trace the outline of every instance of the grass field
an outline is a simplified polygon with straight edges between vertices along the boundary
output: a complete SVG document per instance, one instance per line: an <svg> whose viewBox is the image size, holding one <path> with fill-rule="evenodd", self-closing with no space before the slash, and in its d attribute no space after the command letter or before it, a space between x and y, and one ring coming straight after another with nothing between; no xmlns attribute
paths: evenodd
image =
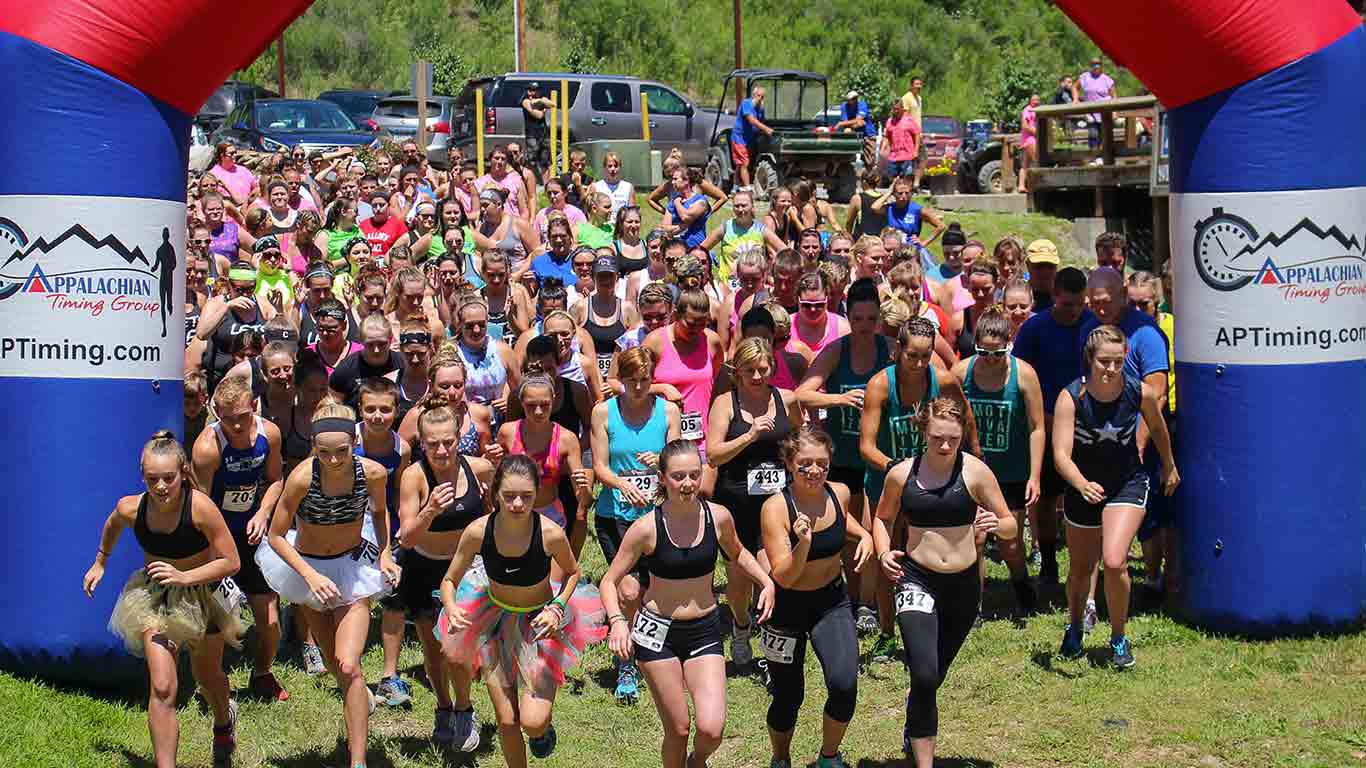
<svg viewBox="0 0 1366 768"><path fill-rule="evenodd" d="M1129 626L1139 666L1122 674L1108 669L1107 627L1103 622L1088 639L1088 657L1066 662L1054 656L1065 619L1057 603L1023 623L1010 619L1012 602L1003 566L992 564L983 625L971 634L941 693L941 766L1135 766L1366 766L1366 637L1250 642L1210 636L1158 614L1140 614ZM0 675L0 710L7 714L0 735L0 766L152 766L142 694L108 695ZM560 737L558 750L540 766L658 766L659 722L647 695L633 707L617 706L610 692L615 680L606 646L596 646L556 700L555 721ZM345 766L340 702L330 679L308 679L290 648L275 669L292 698L281 705L241 700L237 767ZM371 721L369 768L453 765L501 766L487 696L477 684L474 696L484 740L476 755L445 754L431 746L433 695L417 681L411 710L378 709ZM906 675L900 664L869 664L861 674L858 707L845 743L846 760L858 768L899 766ZM756 681L738 676L730 681L725 742L710 763L714 768L767 767L769 755L764 716L770 697ZM181 766L210 766L210 720L183 677ZM798 766L816 756L823 686L813 653L808 655L807 692L792 750ZM421 679L421 650L411 635L400 658L405 677ZM372 684L378 680L382 659L376 621L363 663ZM584 557L588 574L596 580L606 568L591 538ZM234 655L230 674L235 689L246 687L250 661Z"/></svg>

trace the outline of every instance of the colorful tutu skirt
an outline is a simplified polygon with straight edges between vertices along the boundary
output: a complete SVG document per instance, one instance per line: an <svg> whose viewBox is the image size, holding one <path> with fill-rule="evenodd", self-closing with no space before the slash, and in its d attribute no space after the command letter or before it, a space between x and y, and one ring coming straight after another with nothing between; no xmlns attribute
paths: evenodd
<svg viewBox="0 0 1366 768"><path fill-rule="evenodd" d="M452 630L444 608L439 615L434 633L455 658L474 667L488 683L530 691L543 698L548 698L564 683L566 671L576 665L587 645L603 641L607 634L604 609L597 589L590 584L579 583L567 604L564 619L558 629L536 641L532 622L544 606L521 608L499 604L490 594L488 577L482 568L471 568L463 577L456 594L456 602L470 620L470 625L463 630Z"/></svg>
<svg viewBox="0 0 1366 768"><path fill-rule="evenodd" d="M265 580L272 590L289 601L319 611L336 609L362 600L383 597L392 592L392 586L379 568L378 561L380 553L373 527L372 516L365 514L360 544L350 550L331 556L313 556L300 554L309 565L336 585L340 596L324 605L315 598L305 579L278 555L266 539L256 549L255 558ZM290 530L285 538L293 547L297 539L297 530Z"/></svg>
<svg viewBox="0 0 1366 768"><path fill-rule="evenodd" d="M161 585L152 580L142 568L130 575L115 605L107 629L122 639L129 653L138 657L144 657L143 635L149 629L163 636L177 647L193 644L210 634L220 633L231 646L238 647L244 630L239 616L240 592L229 578L221 584L203 584L186 587Z"/></svg>

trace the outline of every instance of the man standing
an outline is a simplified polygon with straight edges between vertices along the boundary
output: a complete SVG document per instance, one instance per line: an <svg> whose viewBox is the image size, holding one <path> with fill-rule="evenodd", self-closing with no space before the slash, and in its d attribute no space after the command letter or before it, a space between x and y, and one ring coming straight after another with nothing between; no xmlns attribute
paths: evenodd
<svg viewBox="0 0 1366 768"><path fill-rule="evenodd" d="M1096 238L1094 246L1098 267L1109 267L1119 272L1123 277L1126 266L1127 239L1123 234L1115 232L1104 232Z"/></svg>
<svg viewBox="0 0 1366 768"><path fill-rule="evenodd" d="M841 106L841 118L832 129L837 132L844 131L861 133L863 137L863 156L865 166L871 166L876 162L877 136L877 128L867 104L856 90L851 90L846 95L846 99Z"/></svg>
<svg viewBox="0 0 1366 768"><path fill-rule="evenodd" d="M1052 100L1052 104L1057 105L1065 105L1073 103L1073 78L1070 76L1062 76L1059 81L1057 90Z"/></svg>
<svg viewBox="0 0 1366 768"><path fill-rule="evenodd" d="M541 95L539 82L531 82L527 87L521 105L524 115L524 136L529 163L539 172L547 168L549 164L548 128L546 121L546 111L554 105L549 98Z"/></svg>
<svg viewBox="0 0 1366 768"><path fill-rule="evenodd" d="M1108 74L1104 73L1102 60L1098 57L1091 59L1089 71L1081 74L1073 84L1073 102L1089 102L1115 98L1115 82ZM1088 143L1092 150L1101 146L1100 125L1100 113L1090 113L1088 117Z"/></svg>
<svg viewBox="0 0 1366 768"><path fill-rule="evenodd" d="M1029 275L1029 283L1033 291L1034 313L1044 313L1054 306L1054 283L1060 262L1055 244L1049 239L1037 239L1029 244L1026 249L1026 257Z"/></svg>
<svg viewBox="0 0 1366 768"><path fill-rule="evenodd" d="M735 123L730 138L731 159L735 170L738 189L751 191L749 166L751 158L749 146L759 132L771 137L774 131L763 122L765 91L762 86L755 86L751 91L751 97L743 100L737 113Z"/></svg>
<svg viewBox="0 0 1366 768"><path fill-rule="evenodd" d="M920 93L923 87L923 79L919 77L913 77L909 89L901 98L901 102L906 112L920 128L923 134L923 118L922 105ZM913 164L914 168L913 179L913 188L917 190L921 189L921 181L923 170L923 156L918 154Z"/></svg>

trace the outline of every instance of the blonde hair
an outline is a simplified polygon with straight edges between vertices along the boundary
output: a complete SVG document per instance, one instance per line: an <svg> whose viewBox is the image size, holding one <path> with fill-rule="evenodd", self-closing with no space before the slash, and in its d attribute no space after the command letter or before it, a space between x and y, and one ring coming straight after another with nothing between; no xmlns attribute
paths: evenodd
<svg viewBox="0 0 1366 768"><path fill-rule="evenodd" d="M1110 325L1100 325L1089 334L1083 349L1083 355L1086 365L1088 376L1090 367L1094 362L1095 355L1101 346L1108 343L1118 344L1127 350L1127 339L1119 329Z"/></svg>
<svg viewBox="0 0 1366 768"><path fill-rule="evenodd" d="M731 361L731 375L732 381L738 384L738 374L740 369L761 359L767 359L771 370L776 364L773 351L770 342L760 337L749 337L740 342Z"/></svg>
<svg viewBox="0 0 1366 768"><path fill-rule="evenodd" d="M791 333L791 317L781 303L774 299L770 299L761 305L763 309L767 310L773 319L776 331L786 334Z"/></svg>
<svg viewBox="0 0 1366 768"><path fill-rule="evenodd" d="M545 316L542 323L542 330L550 320L562 318L570 323L572 331L578 331L578 324L570 313L565 310L554 310Z"/></svg>
<svg viewBox="0 0 1366 768"><path fill-rule="evenodd" d="M356 421L356 415L353 409L334 400L329 396L321 400L310 423L315 423L321 420L332 418L348 419L352 421Z"/></svg>
<svg viewBox="0 0 1366 768"><path fill-rule="evenodd" d="M948 397L940 396L929 402L919 413L916 418L916 424L921 433L925 435L929 422L933 419L947 419L956 422L961 428L966 429L967 419L966 413L958 401Z"/></svg>
<svg viewBox="0 0 1366 768"><path fill-rule="evenodd" d="M654 372L657 362L653 352L644 346L637 346L619 354L617 358L619 379L632 379L642 376L653 378Z"/></svg>
<svg viewBox="0 0 1366 768"><path fill-rule="evenodd" d="M152 455L173 457L177 462L182 482L188 483L192 490L201 490L195 474L183 447L170 430L162 429L155 432L144 445L140 454L139 466L144 472L147 458Z"/></svg>
<svg viewBox="0 0 1366 768"><path fill-rule="evenodd" d="M894 296L882 302L880 306L880 317L882 324L899 334L901 327L912 318L912 308L901 296Z"/></svg>
<svg viewBox="0 0 1366 768"><path fill-rule="evenodd" d="M221 410L235 403L240 402L241 398L254 399L249 380L238 377L226 378L220 382L213 395L213 401L217 409Z"/></svg>

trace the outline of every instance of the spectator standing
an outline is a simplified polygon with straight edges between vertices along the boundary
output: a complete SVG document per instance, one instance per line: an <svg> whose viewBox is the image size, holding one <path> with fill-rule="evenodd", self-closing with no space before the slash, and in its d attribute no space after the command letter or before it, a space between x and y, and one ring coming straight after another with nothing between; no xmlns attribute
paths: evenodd
<svg viewBox="0 0 1366 768"><path fill-rule="evenodd" d="M883 135L883 144L888 161L888 177L895 178L913 175L920 146L922 133L920 123L911 116L901 101L895 101L892 107L892 114L886 123Z"/></svg>
<svg viewBox="0 0 1366 768"><path fill-rule="evenodd" d="M1115 98L1115 81L1103 71L1103 61L1097 56L1091 60L1089 71L1081 73L1072 87L1073 102L1089 102ZM1101 145L1100 124L1100 113L1092 113L1088 116L1088 143L1091 148L1097 148Z"/></svg>
<svg viewBox="0 0 1366 768"><path fill-rule="evenodd" d="M549 166L548 128L546 121L546 111L553 106L553 101L540 94L540 83L533 82L528 85L521 105L524 115L524 132L526 148L529 164L534 166L536 170L543 170Z"/></svg>
<svg viewBox="0 0 1366 768"><path fill-rule="evenodd" d="M1017 177L1017 192L1022 193L1027 192L1025 181L1028 168L1037 163L1037 118L1034 110L1040 103L1040 95L1032 94L1021 114L1020 144L1021 150L1021 162Z"/></svg>
<svg viewBox="0 0 1366 768"><path fill-rule="evenodd" d="M739 189L752 191L749 166L751 157L749 146L760 131L770 137L774 131L763 122L765 91L763 87L757 86L751 90L751 96L741 102L730 138L730 147L732 162L736 175L736 183Z"/></svg>
<svg viewBox="0 0 1366 768"><path fill-rule="evenodd" d="M924 84L923 79L919 77L913 77L908 91L901 98L901 102L908 115L923 129L923 118L922 103L920 94ZM914 164L913 185L914 189L920 189L923 170L923 157L918 155Z"/></svg>
<svg viewBox="0 0 1366 768"><path fill-rule="evenodd" d="M1052 104L1057 105L1066 105L1074 102L1074 91L1073 93L1074 82L1072 76L1064 76L1059 79L1058 88L1052 100Z"/></svg>

